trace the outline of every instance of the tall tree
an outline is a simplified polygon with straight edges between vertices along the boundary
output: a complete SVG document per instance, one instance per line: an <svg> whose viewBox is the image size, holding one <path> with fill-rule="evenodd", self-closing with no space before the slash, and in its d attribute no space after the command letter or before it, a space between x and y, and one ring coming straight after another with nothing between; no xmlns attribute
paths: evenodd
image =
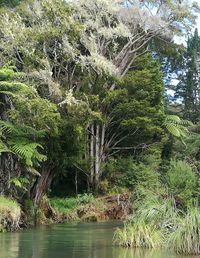
<svg viewBox="0 0 200 258"><path fill-rule="evenodd" d="M189 119L195 122L199 121L200 115L199 117L200 107L200 38L198 34L198 30L196 29L193 36L188 39L187 46L187 50L184 58L185 60L183 70L180 81L177 87L178 94L183 98L184 108L184 114L185 118Z"/></svg>
<svg viewBox="0 0 200 258"><path fill-rule="evenodd" d="M48 155L48 151L42 147L45 136L54 135L59 121L59 114L56 110L56 106L48 101L40 97L35 89L32 85L25 83L25 74L17 72L11 67L4 67L0 69L0 97L1 101L0 110L0 154L2 154L0 158L1 167L0 170L1 193L11 194L17 194L12 192L11 180L14 182L19 181L21 176L27 177L25 175L31 173L38 175L36 171L46 159L45 153Z"/></svg>
<svg viewBox="0 0 200 258"><path fill-rule="evenodd" d="M36 81L38 92L42 98L48 99L59 105L62 118L68 120L72 105L82 108L78 103L84 103L85 110L89 112L91 116L85 124L87 146L85 154L91 162L91 184L97 186L102 173L102 162L105 158L106 142L111 142L111 133L108 129L113 123L109 115L110 105L106 98L109 93L119 96L117 81L123 79L130 69L134 69L134 64L137 58L148 51L148 44L153 38L160 37L168 40L177 32L186 29L193 19L195 7L183 1L154 1L132 0L126 1L116 0L112 1L106 0L84 0L79 1L49 0L30 0L22 2L15 10L10 9L4 10L1 14L0 26L1 64L12 60L19 70L26 72L30 80ZM43 189L47 180L42 181ZM77 99L74 98L73 93Z"/></svg>
<svg viewBox="0 0 200 258"><path fill-rule="evenodd" d="M102 91L116 91L116 83L112 80L102 80L109 74L122 79L134 65L137 57L143 54L147 51L149 42L154 38L159 37L169 39L178 28L180 33L180 24L185 25L185 20L190 21L191 17L186 10L191 10L186 2L172 1L162 2L164 1L126 1L124 2L116 0L111 2L109 1L74 1L75 17L86 29L80 33L80 40L87 54L83 59L87 66L87 71L90 75L89 82L91 86L90 94L95 94ZM110 121L108 113L109 108L104 106L105 101L99 93L98 100L99 110L102 116L102 121L95 121L88 126L89 134L89 153L91 161L91 184L97 185L102 173L102 162L106 157L105 148L107 142L112 142L112 137L109 139L112 134L108 131L110 127L109 120L112 125L113 121ZM117 95L117 91L112 94Z"/></svg>

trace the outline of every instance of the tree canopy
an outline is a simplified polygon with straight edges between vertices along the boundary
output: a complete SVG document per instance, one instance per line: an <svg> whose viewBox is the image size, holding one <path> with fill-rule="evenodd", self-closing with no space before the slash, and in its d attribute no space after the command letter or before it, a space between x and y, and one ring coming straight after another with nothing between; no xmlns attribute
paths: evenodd
<svg viewBox="0 0 200 258"><path fill-rule="evenodd" d="M51 188L51 183L58 188L57 182L63 177L73 181L73 187L82 191L99 191L102 181L108 177L109 164L112 160L130 157L135 163L147 160L147 155L163 164L162 157L167 148L186 136L192 123L186 122L184 118L197 122L190 114L197 116L199 103L197 58L199 46L197 31L188 42L187 53L182 61L185 65L181 89L185 97L185 115L180 118L170 113L164 104L165 76L169 75L168 67L173 67L173 53L183 50L173 42L175 36L185 35L193 28L198 8L197 4L185 1L117 0L81 0L77 1L53 0L29 0L27 1L1 1L0 16L0 115L0 149L2 166L7 167L6 172L0 169L0 177L3 182L3 192L9 192L10 183L25 177L30 179L29 188L18 190L29 196L37 207L45 193ZM17 174L13 164L19 167ZM27 176L29 170L36 172ZM166 66L161 61L166 62Z"/></svg>

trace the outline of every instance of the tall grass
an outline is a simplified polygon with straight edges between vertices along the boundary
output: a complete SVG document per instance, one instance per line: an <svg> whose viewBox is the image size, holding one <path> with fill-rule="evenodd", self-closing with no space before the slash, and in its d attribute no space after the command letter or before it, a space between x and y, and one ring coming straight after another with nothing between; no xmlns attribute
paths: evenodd
<svg viewBox="0 0 200 258"><path fill-rule="evenodd" d="M21 210L19 204L16 202L6 197L2 196L0 196L0 231L13 231L19 228L19 223L21 214Z"/></svg>
<svg viewBox="0 0 200 258"><path fill-rule="evenodd" d="M194 254L200 254L200 211L198 207L193 207L188 209L187 214L183 217L178 218L176 225L176 229L169 235L168 247L173 248L177 253Z"/></svg>
<svg viewBox="0 0 200 258"><path fill-rule="evenodd" d="M67 213L73 210L77 207L78 203L77 204L77 199L73 197L69 198L54 198L50 200L51 204L54 209L60 213Z"/></svg>
<svg viewBox="0 0 200 258"><path fill-rule="evenodd" d="M115 232L114 238L114 242L118 244L119 245L127 247L132 247L139 248L137 247L150 248L154 248L159 247L162 243L163 238L163 234L162 230L158 229L156 225L148 223L143 220L139 220L136 222L131 226L125 226L123 230L119 229Z"/></svg>
<svg viewBox="0 0 200 258"><path fill-rule="evenodd" d="M147 198L139 207L137 210L135 215L139 218L145 220L147 224L148 223L156 225L158 229L159 228L163 229L166 231L173 229L177 219L182 213L182 211L177 208L176 205L175 201L173 197L167 197L166 199L162 199L157 196L152 196L151 198Z"/></svg>
<svg viewBox="0 0 200 258"><path fill-rule="evenodd" d="M118 229L115 233L114 242L121 246L130 247L143 247L147 248L166 247L174 250L179 253L200 255L200 209L197 204L190 205L185 212L178 209L173 198L161 199L152 196L141 202L138 203L135 212L125 223L123 229Z"/></svg>
<svg viewBox="0 0 200 258"><path fill-rule="evenodd" d="M114 242L120 245L128 247L136 247L155 248L164 245L165 237L174 226L176 219L179 215L179 210L175 206L175 202L173 198L162 199L157 196L152 195L142 201L144 202L139 201L136 205L137 208L134 213L125 223L123 229L118 229L115 233Z"/></svg>
<svg viewBox="0 0 200 258"><path fill-rule="evenodd" d="M60 215L64 217L65 220L72 221L79 221L80 219L78 213L77 215L77 211L84 207L88 205L95 204L97 207L97 203L96 200L92 194L85 194L87 193L76 196L78 197L60 198L54 198L50 200L51 205L55 211L59 213Z"/></svg>

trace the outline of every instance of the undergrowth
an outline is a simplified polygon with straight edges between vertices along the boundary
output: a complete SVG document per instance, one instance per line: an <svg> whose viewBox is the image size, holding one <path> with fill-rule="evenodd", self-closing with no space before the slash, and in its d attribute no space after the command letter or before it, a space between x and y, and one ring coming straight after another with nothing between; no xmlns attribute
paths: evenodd
<svg viewBox="0 0 200 258"><path fill-rule="evenodd" d="M95 198L92 194L84 194L80 195L76 196L78 197L60 198L52 198L50 201L51 204L55 211L64 216L66 220L71 220L69 221L76 220L80 220L79 215L78 217L77 211L83 207L83 206L92 205L97 205L97 202Z"/></svg>

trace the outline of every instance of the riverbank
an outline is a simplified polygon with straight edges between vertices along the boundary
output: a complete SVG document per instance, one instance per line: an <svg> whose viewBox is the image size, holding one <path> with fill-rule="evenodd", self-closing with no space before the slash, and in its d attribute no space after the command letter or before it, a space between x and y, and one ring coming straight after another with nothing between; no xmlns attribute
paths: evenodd
<svg viewBox="0 0 200 258"><path fill-rule="evenodd" d="M5 197L0 197L0 232L9 231L15 231L23 228L27 228L31 227L36 224L41 225L45 225L76 221L79 222L95 222L113 220L126 220L131 211L130 193L124 193L115 195L95 197L91 194L85 194L76 196L78 197L62 198L55 198L49 199L45 196L40 203L40 207L35 211L32 203L30 200L26 200L23 205L18 204L17 202Z"/></svg>
<svg viewBox="0 0 200 258"><path fill-rule="evenodd" d="M68 223L45 226L39 226L35 228L12 233L0 234L0 242L1 250L0 257L3 258L23 258L27 257L48 258L95 258L131 258L135 257L140 258L180 258L180 256L169 250L149 249L137 248L139 249L129 248L124 248L116 246L113 246L113 236L115 231L119 226L121 229L122 223L119 221L107 221L109 222L87 223ZM194 258L194 256L187 256L187 258Z"/></svg>
<svg viewBox="0 0 200 258"><path fill-rule="evenodd" d="M81 195L76 198L57 199L57 198L50 200L50 204L54 211L58 221L80 221L87 222L91 221L95 222L99 221L116 220L126 220L131 211L130 194L128 193L122 193L124 194L119 194L112 196L103 196L95 198L93 195Z"/></svg>

